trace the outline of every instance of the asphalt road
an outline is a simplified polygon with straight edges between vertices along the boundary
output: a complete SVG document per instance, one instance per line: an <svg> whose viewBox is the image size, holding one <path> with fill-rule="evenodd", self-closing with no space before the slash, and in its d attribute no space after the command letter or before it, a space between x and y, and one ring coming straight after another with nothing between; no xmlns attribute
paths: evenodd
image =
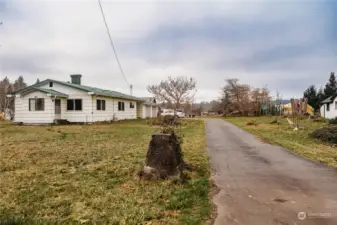
<svg viewBox="0 0 337 225"><path fill-rule="evenodd" d="M219 225L272 225L276 224L285 225L337 225L337 170L302 158L280 147L262 143L252 135L220 119L205 119L207 144L211 160L214 182L219 188L219 193L214 196L213 200L217 207L217 214L214 224ZM301 214L303 221L298 218L298 212L306 212Z"/></svg>

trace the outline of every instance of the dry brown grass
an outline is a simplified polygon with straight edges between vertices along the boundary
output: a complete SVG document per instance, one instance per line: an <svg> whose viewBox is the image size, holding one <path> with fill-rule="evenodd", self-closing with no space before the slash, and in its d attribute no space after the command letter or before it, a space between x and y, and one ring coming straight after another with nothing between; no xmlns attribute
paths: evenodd
<svg viewBox="0 0 337 225"><path fill-rule="evenodd" d="M0 122L0 132L1 136L0 145L0 218L12 216L17 218L27 215L33 225L36 221L64 223L128 224L201 224L208 217L210 210L208 194L210 188L208 183L209 171L208 159L205 150L205 139L203 123L199 121L190 121L183 127L184 139L183 149L185 160L195 166L197 170L188 174L193 178L188 183L183 185L170 181L140 181L136 175L143 164L151 134L158 128L147 126L144 121L132 121L109 125L81 125L59 126L14 126L5 122Z"/></svg>

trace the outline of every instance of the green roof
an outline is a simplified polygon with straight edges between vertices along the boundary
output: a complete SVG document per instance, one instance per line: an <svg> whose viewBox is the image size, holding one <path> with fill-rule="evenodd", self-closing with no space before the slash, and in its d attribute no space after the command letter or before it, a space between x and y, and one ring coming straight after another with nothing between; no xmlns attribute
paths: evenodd
<svg viewBox="0 0 337 225"><path fill-rule="evenodd" d="M321 103L325 104L326 103L332 103L335 98L337 97L337 93L334 93L334 94L321 102Z"/></svg>
<svg viewBox="0 0 337 225"><path fill-rule="evenodd" d="M69 82L65 82L53 80L49 80L51 81L75 88L89 92L93 92L93 93L98 95L112 97L117 98L128 99L133 100L142 101L142 99L129 95L124 94L119 92L97 88L83 85L75 84Z"/></svg>
<svg viewBox="0 0 337 225"><path fill-rule="evenodd" d="M322 103L331 103L332 101L331 97L330 97L326 99L321 102Z"/></svg>
<svg viewBox="0 0 337 225"><path fill-rule="evenodd" d="M56 96L64 97L68 97L69 96L65 94L51 89L42 88L38 87L33 87L33 89L38 90L42 92Z"/></svg>
<svg viewBox="0 0 337 225"><path fill-rule="evenodd" d="M30 86L15 92L15 93L24 92L25 90L29 90L33 88L36 89L36 88L41 89L40 91L46 92L47 90L49 91L67 96L67 95L64 94L50 89L40 88L38 87L41 85L51 82L58 83L67 86L71 87L88 92L92 92L97 95L109 97L125 99L139 101L143 101L142 99L129 95L124 94L119 92L108 90L92 87L83 85L75 84L68 82L59 81L50 79L46 79L48 80L40 81L42 82Z"/></svg>

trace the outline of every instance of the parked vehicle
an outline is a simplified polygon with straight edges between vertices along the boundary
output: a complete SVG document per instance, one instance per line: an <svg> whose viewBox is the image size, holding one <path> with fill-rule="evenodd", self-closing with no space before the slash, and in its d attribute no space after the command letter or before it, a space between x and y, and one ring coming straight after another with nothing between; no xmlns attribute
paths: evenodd
<svg viewBox="0 0 337 225"><path fill-rule="evenodd" d="M161 111L161 115L164 116L168 115L175 116L175 115L179 117L180 118L184 118L186 116L184 112L182 111L184 110L177 109L179 110L167 109L162 109Z"/></svg>
<svg viewBox="0 0 337 225"><path fill-rule="evenodd" d="M184 114L183 110L179 109L176 110L176 115L180 118L184 118L185 116L185 112Z"/></svg>
<svg viewBox="0 0 337 225"><path fill-rule="evenodd" d="M175 111L172 109L162 109L161 111L161 115L164 116L169 115L174 116L175 115Z"/></svg>

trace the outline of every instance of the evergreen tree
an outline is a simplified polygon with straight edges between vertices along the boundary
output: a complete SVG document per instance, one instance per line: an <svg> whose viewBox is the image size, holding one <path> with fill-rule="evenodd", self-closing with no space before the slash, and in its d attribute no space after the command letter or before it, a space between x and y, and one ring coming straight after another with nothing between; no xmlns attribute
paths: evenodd
<svg viewBox="0 0 337 225"><path fill-rule="evenodd" d="M330 76L329 81L325 86L324 92L325 98L327 98L331 96L336 93L337 89L337 83L336 78L334 72L331 72Z"/></svg>
<svg viewBox="0 0 337 225"><path fill-rule="evenodd" d="M14 91L16 91L24 88L28 86L27 85L24 81L24 78L22 76L18 76L20 77L14 82Z"/></svg>
<svg viewBox="0 0 337 225"><path fill-rule="evenodd" d="M304 93L304 98L307 98L308 100L308 104L314 108L316 110L318 110L320 106L320 97L317 92L316 87L313 85L311 85Z"/></svg>
<svg viewBox="0 0 337 225"><path fill-rule="evenodd" d="M320 102L324 100L325 100L325 96L322 88L320 88L317 93L317 98L318 96L319 102Z"/></svg>

